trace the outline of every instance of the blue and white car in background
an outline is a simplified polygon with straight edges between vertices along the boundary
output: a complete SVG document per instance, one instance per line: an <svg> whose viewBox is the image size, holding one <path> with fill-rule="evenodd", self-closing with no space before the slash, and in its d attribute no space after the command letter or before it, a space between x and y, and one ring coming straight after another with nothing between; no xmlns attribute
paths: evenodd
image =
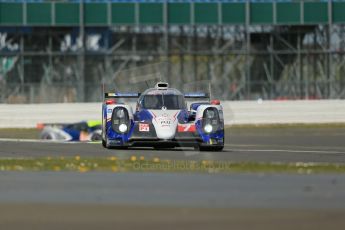
<svg viewBox="0 0 345 230"><path fill-rule="evenodd" d="M208 95L204 93L191 93L183 94L175 88L169 88L168 83L160 82L153 88L148 89L142 93L105 93L105 97L102 108L102 143L105 148L125 148L133 146L139 146L159 148L172 148L180 146L187 146L209 151L221 151L224 146L224 127L223 110L218 100L210 101ZM136 107L134 111L131 105L126 103L120 103L121 98L137 98ZM189 110L187 107L186 99L201 99L205 101L191 103Z"/></svg>
<svg viewBox="0 0 345 230"><path fill-rule="evenodd" d="M101 120L88 120L74 123L64 123L66 124L58 123L41 123L37 124L37 129L41 130L39 138L44 140L63 141L101 141Z"/></svg>

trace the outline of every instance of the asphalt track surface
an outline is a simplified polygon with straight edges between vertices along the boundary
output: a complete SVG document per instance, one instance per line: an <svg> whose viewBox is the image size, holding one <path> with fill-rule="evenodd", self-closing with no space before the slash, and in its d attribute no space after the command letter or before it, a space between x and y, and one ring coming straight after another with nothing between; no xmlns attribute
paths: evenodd
<svg viewBox="0 0 345 230"><path fill-rule="evenodd" d="M241 174L208 174L130 173L104 173L48 172L36 173L0 172L0 229L138 229L263 229L267 230L276 229L342 229L345 223L345 209L344 205L345 195L345 177L341 175Z"/></svg>
<svg viewBox="0 0 345 230"><path fill-rule="evenodd" d="M157 206L216 208L265 208L269 209L280 208L289 208L294 209L303 208L312 210L325 209L345 209L344 203L338 202L345 199L345 177L341 175L325 175L269 174L191 174L169 173L126 173L94 172L88 173L64 172L58 173L52 172L36 173L4 172L0 174L2 183L0 202L41 203L107 204L122 205Z"/></svg>
<svg viewBox="0 0 345 230"><path fill-rule="evenodd" d="M180 160L215 160L220 161L225 160L230 161L271 162L316 162L345 163L345 128L333 129L300 129L296 128L288 129L267 129L261 130L257 128L255 129L244 129L236 132L231 130L226 133L226 143L224 151L220 152L200 152L190 148L180 148L161 150L155 150L151 148L134 148L126 150L109 149L104 149L100 143L73 143L69 142L65 143L46 142L31 140L0 139L0 157L44 157L49 156L53 157L64 156L98 157L111 156L116 156L122 159L128 159L131 155L139 156L143 156L147 159L158 157L161 159Z"/></svg>

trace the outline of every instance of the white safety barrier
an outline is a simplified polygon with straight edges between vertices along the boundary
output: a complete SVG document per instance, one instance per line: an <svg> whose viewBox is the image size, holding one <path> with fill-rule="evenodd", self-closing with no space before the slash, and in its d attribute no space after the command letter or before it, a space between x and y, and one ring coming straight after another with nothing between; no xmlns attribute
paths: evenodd
<svg viewBox="0 0 345 230"><path fill-rule="evenodd" d="M308 123L345 123L345 100L309 100L287 101L264 101L260 100L258 101L230 101L222 102L225 113L225 120L227 124L285 124Z"/></svg>
<svg viewBox="0 0 345 230"><path fill-rule="evenodd" d="M221 102L224 108L225 124L268 124L299 123L345 123L345 100L341 100L289 101L263 101L225 101ZM26 105L18 104L14 105L10 104L0 104L0 128L25 128L36 127L37 123L64 123L77 122L83 120L101 120L101 103L69 103L67 104L32 104Z"/></svg>
<svg viewBox="0 0 345 230"><path fill-rule="evenodd" d="M68 123L94 119L101 120L101 103L62 103L60 104L25 104L27 105L19 104L0 104L0 128L27 128L36 127L37 123Z"/></svg>

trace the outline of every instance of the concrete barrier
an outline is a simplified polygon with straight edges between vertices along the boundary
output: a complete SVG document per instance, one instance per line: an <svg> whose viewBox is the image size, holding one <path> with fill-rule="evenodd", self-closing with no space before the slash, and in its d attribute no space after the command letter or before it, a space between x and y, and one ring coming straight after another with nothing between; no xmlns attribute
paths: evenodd
<svg viewBox="0 0 345 230"><path fill-rule="evenodd" d="M345 100L329 100L307 101L223 101L222 104L224 108L225 120L226 124L267 124L300 123L345 123ZM69 104L32 104L26 105L18 104L14 105L10 104L0 104L0 128L27 128L36 127L36 123L55 123L53 122L64 123L77 122L82 120L97 119L101 119L101 103L71 103Z"/></svg>

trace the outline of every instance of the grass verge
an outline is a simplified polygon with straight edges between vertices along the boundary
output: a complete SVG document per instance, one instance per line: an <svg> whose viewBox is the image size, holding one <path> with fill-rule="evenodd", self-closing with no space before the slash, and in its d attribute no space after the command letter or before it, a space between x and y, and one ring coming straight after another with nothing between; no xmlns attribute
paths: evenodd
<svg viewBox="0 0 345 230"><path fill-rule="evenodd" d="M345 173L345 164L315 163L304 163L300 162L294 163L267 163L245 162L215 161L201 161L179 160L175 161L169 160L160 160L159 158L147 159L140 157L132 156L128 159L124 160L115 157L101 158L83 158L77 156L66 158L62 157L58 158L50 158L52 157L42 158L0 159L0 171L73 171L83 173L92 171L111 172L188 172L211 173L230 173L234 172L253 173L296 173L301 174L324 173Z"/></svg>

